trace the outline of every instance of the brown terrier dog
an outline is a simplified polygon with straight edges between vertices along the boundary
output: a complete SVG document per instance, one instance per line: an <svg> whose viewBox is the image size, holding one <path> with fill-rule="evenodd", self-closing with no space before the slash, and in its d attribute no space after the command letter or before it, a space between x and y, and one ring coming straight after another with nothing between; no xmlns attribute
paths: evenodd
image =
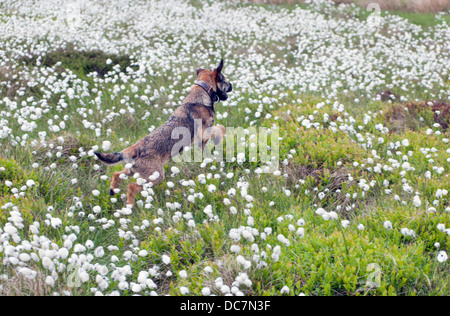
<svg viewBox="0 0 450 316"><path fill-rule="evenodd" d="M122 179L121 174L128 176L138 173L145 183L152 183L154 187L164 181L164 165L171 159L182 152L186 146L190 146L194 143L198 144L204 148L207 142L213 138L216 145L222 141L225 134L225 127L220 125L214 126L214 103L227 100L227 93L232 91L232 84L226 80L222 73L224 63L222 59L219 67L213 71L201 69L197 70L197 80L184 101L174 112L166 123L132 146L118 153L95 153L98 158L106 165L110 166L125 162L132 167L114 173L112 179L110 187L110 194L114 195L119 186ZM139 183L132 183L128 184L127 204L134 206L136 195L142 191L143 185ZM183 140L178 139L183 134Z"/></svg>

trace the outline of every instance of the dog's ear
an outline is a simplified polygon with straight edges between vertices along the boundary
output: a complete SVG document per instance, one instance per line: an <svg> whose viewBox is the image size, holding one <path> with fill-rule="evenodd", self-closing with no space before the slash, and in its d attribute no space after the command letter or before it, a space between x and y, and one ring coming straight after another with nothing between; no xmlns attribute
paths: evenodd
<svg viewBox="0 0 450 316"><path fill-rule="evenodd" d="M216 70L219 74L222 72L224 64L224 60L222 58L220 64Z"/></svg>
<svg viewBox="0 0 450 316"><path fill-rule="evenodd" d="M219 81L221 73L222 73L223 68L224 64L224 60L222 59L220 63L220 64L216 70L214 70L214 77L217 83L218 80Z"/></svg>
<svg viewBox="0 0 450 316"><path fill-rule="evenodd" d="M201 68L197 70L197 76L203 71L205 70L203 69L201 69Z"/></svg>

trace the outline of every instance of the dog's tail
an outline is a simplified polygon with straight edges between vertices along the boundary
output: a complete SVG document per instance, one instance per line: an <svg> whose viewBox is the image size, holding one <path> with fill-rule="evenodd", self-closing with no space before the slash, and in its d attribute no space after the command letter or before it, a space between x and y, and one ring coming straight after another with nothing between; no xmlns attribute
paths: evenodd
<svg viewBox="0 0 450 316"><path fill-rule="evenodd" d="M94 152L94 153L99 159L102 163L108 166L112 166L117 164L124 160L125 158L123 154L121 153L102 153Z"/></svg>

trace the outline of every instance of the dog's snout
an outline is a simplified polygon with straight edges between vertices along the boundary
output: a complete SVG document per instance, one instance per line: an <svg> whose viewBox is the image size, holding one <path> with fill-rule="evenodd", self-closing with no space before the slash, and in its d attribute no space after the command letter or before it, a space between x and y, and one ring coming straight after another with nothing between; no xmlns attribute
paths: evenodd
<svg viewBox="0 0 450 316"><path fill-rule="evenodd" d="M232 92L233 90L233 86L230 82L230 84L229 88L227 92Z"/></svg>

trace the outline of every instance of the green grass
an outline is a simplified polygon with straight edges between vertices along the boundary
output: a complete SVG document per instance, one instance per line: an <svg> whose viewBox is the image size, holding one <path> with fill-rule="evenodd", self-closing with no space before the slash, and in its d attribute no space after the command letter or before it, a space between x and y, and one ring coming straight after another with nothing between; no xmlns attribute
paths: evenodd
<svg viewBox="0 0 450 316"><path fill-rule="evenodd" d="M180 295L179 288L186 285L192 293L199 293L204 286L212 286L219 276L229 275L229 284L233 281L234 275L243 270L230 251L232 245L241 247L240 254L247 258L254 256L254 245L258 246L259 264L267 264L267 268L246 270L253 285L240 287L243 293L250 295L279 295L283 286L288 286L291 294L326 295L448 295L450 291L446 267L436 262L437 252L433 245L438 241L445 250L448 246L448 237L435 229L437 224L448 222L448 215L443 210L449 199L444 199L436 214L428 214L425 208L413 209L410 203L404 205L391 199L379 198L384 188L376 186L364 195L355 182L340 179L339 187L335 187L333 172L340 161L343 169L354 169L350 173L357 179L362 178L379 182L387 180L396 185L390 188L406 200L410 199L398 186L398 173L373 174L361 168L359 172L350 165L355 161L363 163L370 153L342 132L332 133L327 123L321 131L299 127L296 117L311 115L320 117L325 113L333 114L328 105L314 114L319 98L306 99L301 107L289 106L272 113L284 120L281 133L286 138L281 149L282 159L289 154L289 149L296 148L294 164L322 170L319 178L304 177L305 182L298 189L290 179L276 178L272 175L250 176L251 188L250 193L255 201L251 208L252 217L259 219L254 227L261 233L252 241L242 239L235 243L228 235L229 231L242 225L247 220L243 212L247 202L237 194L229 207L221 203L234 182L228 181L207 181L221 189L213 194L207 193L207 185L198 185L194 191L204 193L205 198L194 205L186 201L187 189L177 184L169 197L165 195L166 183L156 189L154 208L149 210L139 205L130 217L128 227L142 226L143 219L150 221L152 227L133 232L141 242L140 249L149 251L149 256L132 262L135 271L145 270L159 264L161 275L171 271L176 276L182 269L187 271L189 278L163 277L158 288L171 295ZM0 176L19 186L29 179L35 179L37 184L26 200L16 200L5 195L2 202L11 201L20 208L28 226L34 221L44 221L48 206L56 208L52 215L60 217L66 225L77 226L83 231L88 231L89 227L98 227L94 232L80 234L77 242L82 244L90 239L97 245L117 245L121 252L127 249L128 240L117 236L115 228L104 230L86 217L67 217L68 205L75 207L75 214L84 211L87 215L94 206L102 207L98 218L106 217L120 209L123 202L111 203L107 195L108 183L98 178L101 173L111 174L113 170L92 171L89 156L78 161L79 169L72 169L66 158L52 160L59 165L54 175L29 167L34 158L25 153L18 157L21 165L8 160L1 162L6 169ZM426 146L444 149L441 141L433 138L423 138L421 133L428 125L417 131L407 129L403 134L384 135L387 143L408 138L412 145L404 149L414 151L410 163L420 167L407 178L413 181L423 182L427 192L423 199L432 199L436 189L450 186L449 178L435 175L430 180L420 179L427 166L418 149ZM319 200L313 188L330 189L329 194L318 204L332 211L337 205L350 206L357 201L357 206L341 214L341 219L348 218L352 224L342 232L336 227L340 222L325 221L315 213ZM184 213L191 212L197 224L196 229L190 228L185 220L173 221L173 213L167 209L166 202L180 202ZM120 128L121 120L112 123L119 128L116 133L126 139L138 138L145 134L144 128L132 131ZM62 243L61 235L50 227L44 227L42 233L53 238L54 243ZM379 287L369 288L366 282L375 278L374 267L381 270L381 283ZM212 221L201 211L208 205L212 205L214 214L222 220L218 223ZM305 220L305 237L296 236L299 218ZM399 231L406 227L415 231L418 237L405 237ZM77 290L81 294L88 294L94 283L87 283ZM208 170L188 165L193 177ZM272 258L273 248L281 244L281 259ZM277 238L281 234L290 240L291 247L283 246ZM373 126L385 118L380 116L365 128L376 134ZM90 136L84 141L78 140L76 148L93 144ZM383 223L388 220L393 223L394 230L383 229ZM171 262L168 266L160 260L165 253L170 256ZM77 207L70 201L73 196L78 197L83 206ZM273 232L264 239L260 234L269 226ZM179 175L168 180L175 182L190 178ZM245 171L236 165L235 175L245 175ZM98 197L93 197L91 193L96 188L103 193ZM358 196L347 201L343 197L346 193ZM75 177L80 181L74 186L67 182ZM212 273L203 272L206 265L214 268ZM115 264L120 266L131 262L121 259ZM240 210L235 215L230 212L231 205ZM373 148L382 153L383 145L378 145ZM364 232L356 228L360 223L365 226ZM295 193L286 197L285 188ZM152 224L155 219L162 219L162 224ZM119 284L112 281L109 287L113 288ZM269 125L276 121L270 120L263 123ZM346 256L344 236L348 252ZM446 162L436 161L439 166ZM215 294L224 294L215 289ZM266 194L262 188L269 188ZM274 200L274 207L268 204ZM111 263L105 258L105 264ZM285 215L292 215L292 220Z"/></svg>
<svg viewBox="0 0 450 316"><path fill-rule="evenodd" d="M430 28L443 23L444 22L445 22L450 25L450 16L448 15L437 16L436 14L428 13L422 13L422 14L407 12L399 12L395 11L397 12L391 12L391 14L397 15L402 17L406 19L412 23L415 24L422 26L426 28Z"/></svg>

